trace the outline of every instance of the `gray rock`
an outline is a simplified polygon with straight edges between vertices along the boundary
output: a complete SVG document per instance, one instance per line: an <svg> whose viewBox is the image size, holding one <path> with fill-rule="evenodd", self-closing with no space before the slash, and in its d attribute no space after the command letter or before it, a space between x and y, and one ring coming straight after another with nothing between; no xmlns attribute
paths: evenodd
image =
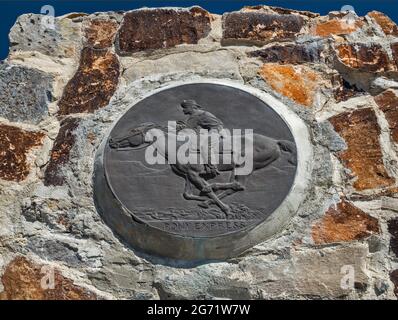
<svg viewBox="0 0 398 320"><path fill-rule="evenodd" d="M71 18L67 16L54 18L52 22L46 16L38 14L24 14L19 17L9 33L10 50L10 54L19 51L36 51L46 55L58 58L71 57L78 54L80 45L82 38L81 27L81 23L75 21Z"/></svg>
<svg viewBox="0 0 398 320"><path fill-rule="evenodd" d="M40 71L20 66L5 64L0 65L0 116L14 122L24 122L36 124L48 115L48 104L52 98L52 77Z"/></svg>
<svg viewBox="0 0 398 320"><path fill-rule="evenodd" d="M81 264L81 260L77 253L77 249L68 244L61 242L57 240L44 239L38 236L34 236L29 239L27 244L27 248L31 251L35 253L43 259L59 261L63 261L70 266L77 266Z"/></svg>

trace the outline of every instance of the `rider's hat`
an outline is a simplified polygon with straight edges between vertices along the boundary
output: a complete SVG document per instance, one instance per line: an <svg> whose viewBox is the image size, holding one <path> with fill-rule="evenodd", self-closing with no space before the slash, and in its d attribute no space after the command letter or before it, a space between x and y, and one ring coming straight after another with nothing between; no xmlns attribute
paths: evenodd
<svg viewBox="0 0 398 320"><path fill-rule="evenodd" d="M201 106L194 100L183 100L181 103L181 107L184 108L188 107L189 106L195 106L199 108L201 108Z"/></svg>

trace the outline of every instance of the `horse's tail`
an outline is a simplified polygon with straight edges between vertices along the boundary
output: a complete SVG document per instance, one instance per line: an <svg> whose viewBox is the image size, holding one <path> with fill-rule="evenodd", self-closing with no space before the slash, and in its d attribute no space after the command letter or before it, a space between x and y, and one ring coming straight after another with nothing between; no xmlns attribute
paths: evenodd
<svg viewBox="0 0 398 320"><path fill-rule="evenodd" d="M288 159L287 159L289 163L295 165L297 164L296 153L297 155L296 147L295 143L285 140L278 140L277 143L281 150L289 153L290 155Z"/></svg>

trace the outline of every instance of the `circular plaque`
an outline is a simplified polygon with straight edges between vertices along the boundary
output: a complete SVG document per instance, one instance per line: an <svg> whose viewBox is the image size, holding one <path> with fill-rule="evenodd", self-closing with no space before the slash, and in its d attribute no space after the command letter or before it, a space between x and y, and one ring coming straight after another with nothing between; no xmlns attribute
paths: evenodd
<svg viewBox="0 0 398 320"><path fill-rule="evenodd" d="M300 141L307 132L302 121L279 102L272 103L273 98L240 87L216 83L191 83L166 88L156 92L135 104L117 121L99 151L95 177L95 199L100 212L106 223L127 243L146 252L172 258L195 260L229 258L277 232L294 213L300 200L296 191L292 190L300 170L300 154L293 128L298 126ZM291 199L286 199L291 192L296 193ZM307 142L303 149L309 150Z"/></svg>

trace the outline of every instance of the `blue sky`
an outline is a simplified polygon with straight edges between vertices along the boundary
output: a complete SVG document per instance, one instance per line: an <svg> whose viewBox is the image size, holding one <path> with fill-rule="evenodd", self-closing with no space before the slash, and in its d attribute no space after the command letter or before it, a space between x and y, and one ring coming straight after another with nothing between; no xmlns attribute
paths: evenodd
<svg viewBox="0 0 398 320"><path fill-rule="evenodd" d="M90 13L98 11L127 10L143 7L180 6L182 7L194 5L199 5L211 12L219 14L230 11L237 10L243 6L248 5L264 4L302 10L306 10L325 14L330 11L339 10L343 5L352 5L360 16L371 10L377 10L385 13L390 16L393 20L398 21L398 0L350 0L341 1L321 0L289 0L249 1L227 0L198 0L194 1L178 0L171 1L165 0L119 0L114 1L104 0L72 0L68 1L58 0L50 0L44 1L38 0L12 1L0 0L0 10L1 14L0 25L0 59L4 59L8 53L8 33L18 16L24 13L39 13L42 6L48 4L52 5L55 9L55 15L59 16L69 12L83 12Z"/></svg>

